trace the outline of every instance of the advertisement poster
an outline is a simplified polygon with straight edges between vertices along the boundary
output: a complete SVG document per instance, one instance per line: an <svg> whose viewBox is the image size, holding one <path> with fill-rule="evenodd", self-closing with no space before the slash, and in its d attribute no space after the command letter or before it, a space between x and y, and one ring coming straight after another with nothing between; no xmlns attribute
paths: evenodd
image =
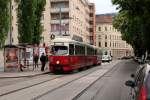
<svg viewBox="0 0 150 100"><path fill-rule="evenodd" d="M1 58L0 63L0 72L4 72L4 58L3 51L0 51L0 60Z"/></svg>
<svg viewBox="0 0 150 100"><path fill-rule="evenodd" d="M33 62L33 48L26 48L26 60L30 61L28 62Z"/></svg>
<svg viewBox="0 0 150 100"><path fill-rule="evenodd" d="M11 68L15 69L18 69L18 49L16 48L6 48L5 51L5 68L6 70L10 68L13 69Z"/></svg>
<svg viewBox="0 0 150 100"><path fill-rule="evenodd" d="M42 53L46 54L45 49L46 48L39 48L39 55L41 58Z"/></svg>
<svg viewBox="0 0 150 100"><path fill-rule="evenodd" d="M34 55L39 55L39 48L38 47L34 47Z"/></svg>

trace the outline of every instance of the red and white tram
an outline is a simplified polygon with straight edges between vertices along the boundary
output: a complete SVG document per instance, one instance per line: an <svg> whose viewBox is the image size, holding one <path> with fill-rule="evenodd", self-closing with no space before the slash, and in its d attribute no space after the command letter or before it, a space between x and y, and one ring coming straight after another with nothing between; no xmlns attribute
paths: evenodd
<svg viewBox="0 0 150 100"><path fill-rule="evenodd" d="M90 45L80 42L65 38L57 38L53 40L50 49L51 49L51 53L49 57L49 68L50 72L54 73L61 72L67 72L72 71L76 69L82 69L88 66L101 64L101 57L102 55L101 50L91 45Z"/></svg>

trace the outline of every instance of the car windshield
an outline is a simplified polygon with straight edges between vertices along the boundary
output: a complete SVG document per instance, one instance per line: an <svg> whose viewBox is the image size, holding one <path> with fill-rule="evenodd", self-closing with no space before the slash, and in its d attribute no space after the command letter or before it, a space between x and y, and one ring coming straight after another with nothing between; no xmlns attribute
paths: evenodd
<svg viewBox="0 0 150 100"><path fill-rule="evenodd" d="M51 53L54 55L64 55L68 53L68 50L66 46L52 46Z"/></svg>

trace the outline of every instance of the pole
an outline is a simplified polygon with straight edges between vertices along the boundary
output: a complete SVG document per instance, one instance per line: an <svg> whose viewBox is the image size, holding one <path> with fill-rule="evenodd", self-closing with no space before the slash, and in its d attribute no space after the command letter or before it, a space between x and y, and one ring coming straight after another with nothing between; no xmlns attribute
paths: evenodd
<svg viewBox="0 0 150 100"><path fill-rule="evenodd" d="M60 6L59 13L59 35L63 35L61 33L61 20L62 16L61 12L61 8Z"/></svg>

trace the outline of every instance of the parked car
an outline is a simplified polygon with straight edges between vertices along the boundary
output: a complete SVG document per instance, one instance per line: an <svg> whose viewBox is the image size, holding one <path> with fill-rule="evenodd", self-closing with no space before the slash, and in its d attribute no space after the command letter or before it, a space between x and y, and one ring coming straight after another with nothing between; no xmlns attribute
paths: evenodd
<svg viewBox="0 0 150 100"><path fill-rule="evenodd" d="M109 55L102 55L102 62L108 62L112 61L112 57Z"/></svg>
<svg viewBox="0 0 150 100"><path fill-rule="evenodd" d="M134 61L140 64L142 64L142 57L134 57Z"/></svg>
<svg viewBox="0 0 150 100"><path fill-rule="evenodd" d="M122 57L120 58L122 59L131 59L131 56L124 56Z"/></svg>
<svg viewBox="0 0 150 100"><path fill-rule="evenodd" d="M126 85L127 86L131 87L130 96L131 94L131 100L150 100L150 66L149 64L145 64L145 65L140 67L136 72L136 73L131 75L131 77L134 79L132 80L125 81L127 82L125 83Z"/></svg>

